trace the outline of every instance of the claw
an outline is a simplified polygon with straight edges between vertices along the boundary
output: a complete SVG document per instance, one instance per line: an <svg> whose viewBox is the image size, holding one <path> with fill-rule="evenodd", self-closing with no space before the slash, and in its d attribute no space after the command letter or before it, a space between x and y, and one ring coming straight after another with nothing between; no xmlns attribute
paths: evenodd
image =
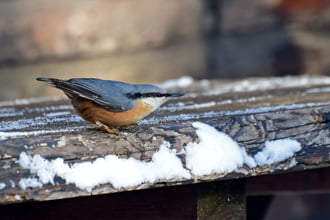
<svg viewBox="0 0 330 220"><path fill-rule="evenodd" d="M104 124L99 121L95 121L94 124L96 127L110 134L120 135L118 134L120 134L118 129L115 128L111 128L111 130L108 126Z"/></svg>

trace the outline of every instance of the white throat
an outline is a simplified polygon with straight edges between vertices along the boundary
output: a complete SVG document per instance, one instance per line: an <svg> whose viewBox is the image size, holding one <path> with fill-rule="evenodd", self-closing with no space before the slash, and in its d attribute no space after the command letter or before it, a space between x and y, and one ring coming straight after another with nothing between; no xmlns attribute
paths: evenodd
<svg viewBox="0 0 330 220"><path fill-rule="evenodd" d="M156 109L166 101L166 97L145 97L147 98L142 98L142 101L147 105L151 106L154 110Z"/></svg>

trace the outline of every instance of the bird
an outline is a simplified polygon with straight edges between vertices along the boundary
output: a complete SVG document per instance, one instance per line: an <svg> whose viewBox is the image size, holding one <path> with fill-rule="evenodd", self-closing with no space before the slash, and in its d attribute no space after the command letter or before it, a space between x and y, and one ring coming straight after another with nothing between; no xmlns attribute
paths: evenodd
<svg viewBox="0 0 330 220"><path fill-rule="evenodd" d="M71 101L75 111L79 115L84 119L100 129L111 134L118 134L118 130L117 127L125 127L136 124L136 123L150 114L170 98L175 98L185 95L182 93L169 93L157 86L149 84L133 84L117 81L92 78L73 78L66 80L51 78L38 77L36 80L45 82L49 85L62 90Z"/></svg>

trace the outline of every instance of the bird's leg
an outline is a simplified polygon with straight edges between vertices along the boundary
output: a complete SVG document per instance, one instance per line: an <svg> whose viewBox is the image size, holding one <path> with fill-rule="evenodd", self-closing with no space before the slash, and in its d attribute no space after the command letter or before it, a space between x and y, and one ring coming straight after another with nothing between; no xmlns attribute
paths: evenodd
<svg viewBox="0 0 330 220"><path fill-rule="evenodd" d="M110 134L112 134L119 135L119 133L118 129L113 128L111 129L106 125L102 123L99 121L95 121L94 123L96 126L97 127L102 130Z"/></svg>

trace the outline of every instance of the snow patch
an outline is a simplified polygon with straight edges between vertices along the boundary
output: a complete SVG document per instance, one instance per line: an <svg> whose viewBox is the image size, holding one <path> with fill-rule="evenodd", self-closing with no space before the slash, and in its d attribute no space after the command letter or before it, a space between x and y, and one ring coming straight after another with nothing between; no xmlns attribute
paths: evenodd
<svg viewBox="0 0 330 220"><path fill-rule="evenodd" d="M71 165L65 163L63 159L59 158L49 161L39 155L30 156L23 152L20 156L18 163L26 169L29 169L32 174L36 174L39 178L39 182L43 184L49 183L54 184L54 177L58 176L64 179L68 183L73 183L78 187L90 191L97 185L107 183L111 183L115 188L130 187L136 186L146 182L152 183L160 179L183 178L190 178L189 172L183 168L181 160L176 155L176 151L169 149L169 143L165 143L160 146L159 151L154 154L151 162L146 162L130 158L127 159L119 158L115 155L107 155L106 157L97 159L93 162L87 162L75 163ZM20 184L21 188L27 186L33 187L33 184ZM34 184L39 187L38 183Z"/></svg>
<svg viewBox="0 0 330 220"><path fill-rule="evenodd" d="M282 140L268 141L265 143L265 147L262 151L257 153L255 156L255 160L258 165L269 165L286 159L291 157L297 152L301 150L301 146L300 143L294 140L288 139L280 139Z"/></svg>
<svg viewBox="0 0 330 220"><path fill-rule="evenodd" d="M19 201L24 199L19 195L15 195L14 197L16 201Z"/></svg>
<svg viewBox="0 0 330 220"><path fill-rule="evenodd" d="M28 188L41 188L43 184L36 178L22 178L19 182L19 186L24 190Z"/></svg>
<svg viewBox="0 0 330 220"><path fill-rule="evenodd" d="M257 166L257 164L254 158L247 154L247 153L244 147L241 147L241 153L244 159L244 162L248 167L253 168Z"/></svg>
<svg viewBox="0 0 330 220"><path fill-rule="evenodd" d="M190 76L183 76L177 79L174 79L168 80L159 84L158 84L161 88L166 89L178 88L182 87L186 87L190 85L194 82L194 79Z"/></svg>
<svg viewBox="0 0 330 220"><path fill-rule="evenodd" d="M15 188L16 186L15 182L13 180L9 180L11 188Z"/></svg>
<svg viewBox="0 0 330 220"><path fill-rule="evenodd" d="M227 135L225 133L219 132L213 127L203 123L198 122L194 122L192 125L197 128L196 132L200 140L200 143L189 143L186 148L186 159L187 167L191 170L192 174L199 176L212 174L215 173L226 173L231 172L243 165L244 161L239 145L234 141Z"/></svg>
<svg viewBox="0 0 330 220"><path fill-rule="evenodd" d="M250 80L244 80L236 82L229 83L223 84L220 86L210 90L202 94L209 95L223 94L233 92L249 92L259 90L265 90L296 87L301 87L306 86L330 84L330 77L314 77L305 75L297 77L293 76L290 76L278 78L274 77L267 80L262 79Z"/></svg>
<svg viewBox="0 0 330 220"><path fill-rule="evenodd" d="M0 190L1 190L5 189L6 185L6 183L0 182Z"/></svg>
<svg viewBox="0 0 330 220"><path fill-rule="evenodd" d="M4 131L17 130L31 127L32 126L41 126L50 125L54 123L69 122L81 122L83 119L77 115L74 115L68 112L69 113L63 112L56 112L58 113L53 113L45 114L44 116L40 116L32 118L25 118L13 121L1 121L0 124L0 131ZM60 115L66 117L59 117Z"/></svg>
<svg viewBox="0 0 330 220"><path fill-rule="evenodd" d="M199 143L189 143L186 148L186 157L187 167L191 170L192 174L199 176L217 173L229 173L241 167L245 164L250 168L254 168L257 166L268 165L285 160L293 156L297 152L301 150L301 144L295 140L287 139L283 139L270 141L266 141L264 149L256 154L254 157L249 156L244 148L239 146L233 139L224 133L216 130L214 127L200 122L196 122L192 124L197 129L196 132L200 141Z"/></svg>
<svg viewBox="0 0 330 220"><path fill-rule="evenodd" d="M18 99L11 101L1 101L0 103L0 107L4 106L21 105L26 105L34 103L39 103L49 101L57 101L62 100L65 98L58 96L54 96L52 97L42 97L34 98L22 99Z"/></svg>
<svg viewBox="0 0 330 220"><path fill-rule="evenodd" d="M1 132L0 130L0 140L6 140L11 138L28 137L33 136L37 136L51 134L61 133L68 132L72 132L84 129L87 126L79 126L75 127L71 127L63 129L51 130L43 130L20 132L21 131L9 132Z"/></svg>

